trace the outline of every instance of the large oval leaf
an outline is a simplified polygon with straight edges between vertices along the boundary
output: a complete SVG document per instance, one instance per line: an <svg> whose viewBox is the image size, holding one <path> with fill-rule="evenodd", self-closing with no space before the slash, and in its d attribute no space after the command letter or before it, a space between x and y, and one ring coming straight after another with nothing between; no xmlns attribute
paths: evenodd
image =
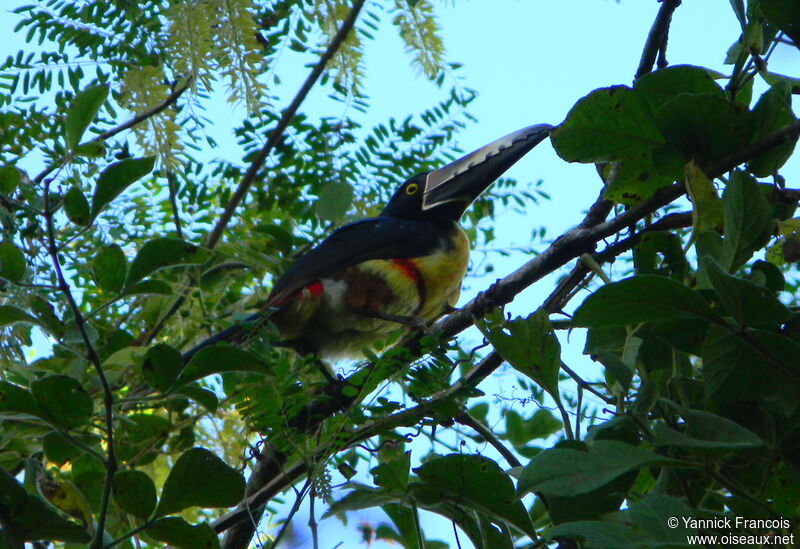
<svg viewBox="0 0 800 549"><path fill-rule="evenodd" d="M155 516L162 516L194 506L205 507L230 507L235 505L243 498L245 482L241 474L229 466L211 452L203 448L194 448L182 454L173 467L164 484L161 498Z"/></svg>
<svg viewBox="0 0 800 549"><path fill-rule="evenodd" d="M126 283L128 288L145 277L161 269L183 265L202 264L206 262L210 253L204 248L199 247L177 238L162 237L151 240L144 244L131 263Z"/></svg>

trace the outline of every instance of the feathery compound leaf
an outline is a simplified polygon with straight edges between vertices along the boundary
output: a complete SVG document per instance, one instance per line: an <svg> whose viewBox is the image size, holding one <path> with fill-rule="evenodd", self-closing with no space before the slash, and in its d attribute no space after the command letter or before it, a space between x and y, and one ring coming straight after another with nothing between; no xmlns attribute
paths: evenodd
<svg viewBox="0 0 800 549"><path fill-rule="evenodd" d="M443 67L444 44L439 34L440 28L434 14L431 4L426 0L419 0L412 2L405 0L395 0L395 6L396 14L392 22L399 28L400 35L405 44L407 52L413 56L415 64L430 79L434 79Z"/></svg>

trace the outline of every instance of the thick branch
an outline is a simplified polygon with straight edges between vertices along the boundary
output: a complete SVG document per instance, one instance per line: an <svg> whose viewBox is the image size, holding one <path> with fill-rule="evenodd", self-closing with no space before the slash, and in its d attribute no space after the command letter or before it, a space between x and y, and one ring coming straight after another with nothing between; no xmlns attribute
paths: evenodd
<svg viewBox="0 0 800 549"><path fill-rule="evenodd" d="M291 120L322 73L327 63L333 56L344 41L354 25L366 0L356 0L351 10L326 50L312 70L289 106L283 113L277 125L270 133L265 144L259 151L251 163L230 200L207 239L206 246L211 249L216 245L225 229L230 221L235 210L248 192L267 157L283 135Z"/></svg>

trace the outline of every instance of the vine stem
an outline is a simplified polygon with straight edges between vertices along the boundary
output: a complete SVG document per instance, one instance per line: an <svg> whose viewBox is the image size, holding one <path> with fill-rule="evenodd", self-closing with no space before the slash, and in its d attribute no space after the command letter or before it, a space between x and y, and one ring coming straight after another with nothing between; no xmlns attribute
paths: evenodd
<svg viewBox="0 0 800 549"><path fill-rule="evenodd" d="M56 245L53 217L53 211L50 206L50 189L51 179L45 179L43 189L44 209L43 214L46 224L48 253L51 259L57 279L59 290L65 295L86 348L87 358L94 368L102 387L107 437L107 454L104 463L106 473L96 531L90 545L91 549L98 549L102 546L105 521L107 516L111 493L112 479L118 468L114 442L113 415L114 397L101 365L100 359L88 335L84 318L63 273L58 256L58 249Z"/></svg>

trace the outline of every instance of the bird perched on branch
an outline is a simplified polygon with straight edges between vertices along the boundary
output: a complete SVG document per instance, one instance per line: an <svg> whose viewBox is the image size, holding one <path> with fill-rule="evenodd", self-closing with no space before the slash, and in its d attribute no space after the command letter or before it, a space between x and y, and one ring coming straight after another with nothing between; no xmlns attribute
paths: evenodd
<svg viewBox="0 0 800 549"><path fill-rule="evenodd" d="M202 348L219 341L241 342L257 331L267 319L277 327L284 346L291 347L302 355L311 354L323 359L355 358L362 355L362 350L401 328L408 331L434 320L456 304L468 263L470 243L457 222L465 211L496 179L547 136L552 127L545 125L535 125L513 132L437 170L416 175L400 185L378 217L356 221L338 228L318 246L298 257L276 281L263 309L246 320L211 337L184 355L186 359Z"/></svg>

